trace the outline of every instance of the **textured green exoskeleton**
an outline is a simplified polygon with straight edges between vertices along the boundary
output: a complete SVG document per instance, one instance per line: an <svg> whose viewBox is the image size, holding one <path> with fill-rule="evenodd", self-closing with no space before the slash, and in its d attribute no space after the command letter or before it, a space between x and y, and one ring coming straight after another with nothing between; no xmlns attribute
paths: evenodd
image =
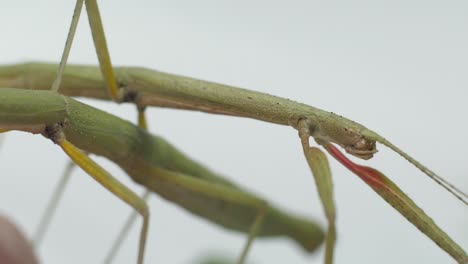
<svg viewBox="0 0 468 264"><path fill-rule="evenodd" d="M148 69L135 67L115 67L116 77L123 91L123 97L141 107L156 106L201 111L218 114L241 116L293 127L298 130L300 123L306 123L308 136L314 137L319 144L335 143L339 145L352 155L364 159L370 159L376 151L376 141L387 146L402 156L465 203L466 195L449 184L430 170L378 134L355 122L338 115L286 99L262 93L234 87L156 71ZM57 65L38 63L27 63L0 67L0 87L11 87L38 90L48 90L54 79ZM90 66L68 65L64 72L61 88L61 93L70 96L81 96L109 100L104 81L98 67ZM458 248L457 253L451 254L462 264L464 260L460 256L466 256L465 252L443 232L437 232L436 236L430 235L431 239L438 244L442 241L452 244L451 248ZM432 220L428 220L424 217L413 221L420 222L426 222L438 229ZM309 151L305 151L307 160L312 160Z"/></svg>
<svg viewBox="0 0 468 264"><path fill-rule="evenodd" d="M443 231L407 196L392 182L377 170L355 164L344 156L332 143L340 145L346 152L362 159L371 159L375 153L377 142L388 147L400 155L467 205L468 196L381 136L361 125L338 115L303 104L266 94L143 68L113 68L108 50L103 25L96 0L77 0L71 26L59 66L35 63L0 67L0 86L39 90L50 90L72 96L81 96L136 103L139 113L139 129L125 123L110 115L106 115L69 98L54 93L34 91L28 92L9 89L0 92L0 96L6 102L0 113L0 129L17 129L42 134L54 141L70 156L72 160L110 191L133 207L143 218L139 247L138 263L142 264L148 227L149 211L144 198L140 198L76 148L75 145L87 151L108 157L129 173L135 181L192 212L226 227L248 233L248 240L237 263L243 263L255 236L287 235L293 238L308 251L313 250L323 239L323 233L311 224L284 214L270 207L262 200L240 189L231 183L213 174L189 159L162 139L150 136L145 132L146 124L144 109L148 106L166 107L245 117L293 127L298 130L306 160L313 174L328 223L328 229L325 239L325 264L332 264L336 238L336 217L330 168L326 156L319 148L311 147L308 140L312 137L337 160L357 175L386 201L444 250L460 263L468 263L465 251ZM82 7L85 2L94 43L100 67L70 66L65 69ZM15 98L23 104L30 100L37 101L26 107L20 106L15 102ZM120 237L111 251L110 257L115 253Z"/></svg>
<svg viewBox="0 0 468 264"><path fill-rule="evenodd" d="M287 236L292 238L307 251L311 252L319 246L323 239L323 231L314 222L298 217L290 215L270 206L263 200L250 193L243 190L189 158L162 138L150 134L144 130L126 121L65 96L49 91L33 91L5 88L0 90L0 127L11 130L18 130L36 133L45 133L47 127L58 124L60 125L67 140L83 150L108 158L117 164L131 176L133 180L193 213L229 229L248 232L256 215L260 209L266 210L264 222L257 236Z"/></svg>

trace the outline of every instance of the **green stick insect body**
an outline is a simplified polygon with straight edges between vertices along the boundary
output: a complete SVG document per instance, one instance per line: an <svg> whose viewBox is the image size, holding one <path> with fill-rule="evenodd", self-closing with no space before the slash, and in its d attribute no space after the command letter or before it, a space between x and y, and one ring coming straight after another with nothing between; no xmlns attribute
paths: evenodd
<svg viewBox="0 0 468 264"><path fill-rule="evenodd" d="M305 127L306 138L312 135L318 143L326 145L330 142L340 145L349 153L364 159L369 159L376 151L376 141L386 145L399 152L402 152L377 134L357 123L335 114L289 100L265 94L228 86L140 68L115 68L116 78L127 94L131 94L132 99L138 106L156 106L171 107L252 118L283 125L289 125L301 131ZM0 78L7 86L37 90L47 90L54 77L54 70L58 65L28 63L19 65L7 66L0 67ZM384 199L389 202L397 209L403 208L402 214L462 264L466 259L466 253L441 230L437 227L429 217L407 198L403 198L402 203L392 204L393 199L384 193ZM105 87L98 67L69 65L63 76L62 93L72 96L93 96L100 99L106 99ZM309 154L307 140L303 139L305 152L307 157L314 157L320 153ZM389 191L404 195L391 181ZM316 163L311 162L311 168L320 166L320 162ZM26 88L23 84L34 84ZM412 163L419 164L410 157ZM323 173L330 169L325 169ZM425 167L420 168L424 171Z"/></svg>
<svg viewBox="0 0 468 264"><path fill-rule="evenodd" d="M329 226L327 241L326 263L330 263L334 253L328 249L333 248L335 231L334 226L335 216L333 202L330 203L331 191L327 192L323 187L332 186L328 179L329 173L329 167L323 165L327 162L315 148L310 148L308 140L311 135L341 162L345 164L350 164L344 158L333 154L334 150L328 143L333 142L339 144L349 153L361 158L368 159L375 153L375 140L388 146L406 158L428 175L438 180L437 176L384 139L366 128L342 117L310 107L274 97L225 86L195 80L178 76L157 73L141 69L129 69L122 74L117 74L118 81L124 89L124 95L122 99L132 101L143 107L147 105L154 105L204 111L208 112L249 117L280 124L292 126L299 130L304 153L317 181L320 197L324 204ZM388 179L376 172L367 170L351 169L365 179L369 174L373 180L364 180L397 209L403 209L402 213L411 221L462 264L466 261L466 253L434 225L418 208L414 209L412 204L401 193L397 187L386 183ZM100 63L106 77L106 69L111 69L109 60L104 63L100 56ZM450 189L462 200L466 195L446 185ZM29 77L23 77L23 83L31 84ZM96 44L97 50L102 53L102 47ZM96 42L96 30L92 31ZM102 31L97 37L105 37ZM108 77L106 81L115 81ZM381 189L390 191L381 193ZM384 188L377 188L383 183ZM191 93L188 88L194 88Z"/></svg>
<svg viewBox="0 0 468 264"><path fill-rule="evenodd" d="M4 88L0 90L1 105L0 118L1 127L10 130L19 130L34 133L42 133L49 137L54 137L47 134L48 127L59 124L66 138L81 149L108 158L118 164L137 182L158 193L163 197L177 203L191 212L231 229L246 232L259 209L267 210L263 227L258 235L263 236L292 236L306 251L313 251L322 241L323 233L314 223L300 218L288 216L277 209L269 208L265 202L215 174L187 157L162 138L151 135L130 123L67 97L48 91L33 91ZM258 204L259 208L255 208L251 203Z"/></svg>
<svg viewBox="0 0 468 264"><path fill-rule="evenodd" d="M306 119L311 127L313 137L319 140L336 143L341 146L349 153L363 159L370 159L376 151L375 141L383 144L395 151L407 159L422 171L439 180L434 173L376 133L357 123L338 115L303 104L266 94L229 86L141 68L124 68L115 68L117 79L127 95L131 95L133 101L140 106L158 106L202 111L212 113L247 117L283 125L287 125L297 128L299 119ZM2 80L5 86L32 89L47 90L54 76L57 65L28 63L26 64L0 67L0 85ZM64 72L63 93L72 96L84 96L102 99L108 99L99 68L93 67L69 65L68 71ZM456 190L455 195L466 204L466 194Z"/></svg>

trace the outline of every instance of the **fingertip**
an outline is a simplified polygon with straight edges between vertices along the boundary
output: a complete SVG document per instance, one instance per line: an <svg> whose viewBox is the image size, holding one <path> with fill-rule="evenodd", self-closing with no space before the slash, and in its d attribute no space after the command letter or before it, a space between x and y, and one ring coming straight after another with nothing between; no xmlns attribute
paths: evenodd
<svg viewBox="0 0 468 264"><path fill-rule="evenodd" d="M11 220L4 216L0 214L0 263L5 264L37 264L38 262L33 250L31 243L29 242L15 224Z"/></svg>

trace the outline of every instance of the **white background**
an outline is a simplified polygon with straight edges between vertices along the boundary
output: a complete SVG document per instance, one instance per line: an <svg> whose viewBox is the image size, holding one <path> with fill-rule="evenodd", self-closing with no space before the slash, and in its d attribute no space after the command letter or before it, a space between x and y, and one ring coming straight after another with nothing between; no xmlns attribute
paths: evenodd
<svg viewBox="0 0 468 264"><path fill-rule="evenodd" d="M466 1L299 1L149 1L100 0L100 7L114 65L141 66L275 94L339 113L377 131L462 189L468 190L467 126L468 100L468 5ZM245 119L155 108L148 111L150 130L163 136L192 157L283 208L317 219L325 226L325 219L295 131L290 128ZM339 233L335 263L455 263L452 259L390 207L362 182L331 160L334 175ZM76 172L39 253L43 263L100 263L130 209L81 172ZM9 132L0 151L0 212L14 218L28 235L32 235L67 159L57 146L40 136L17 132ZM15 63L33 60L57 62L60 58L74 5L74 1L47 0L43 1L7 1L0 9L0 64ZM240 251L246 236L224 230L189 214L154 195L149 201L152 216L145 263L191 263L200 256L216 252L234 257ZM397 155L379 145L379 154L365 164L379 168L395 181L464 248L468 249L468 209ZM249 259L253 263L322 263L323 248L313 255L307 255L288 239L256 240ZM75 63L97 64L86 15L80 21L70 60ZM134 263L137 251L137 227L123 247L115 263ZM135 107L85 100L90 104L133 121ZM120 179L140 191L122 171L103 159L97 159Z"/></svg>

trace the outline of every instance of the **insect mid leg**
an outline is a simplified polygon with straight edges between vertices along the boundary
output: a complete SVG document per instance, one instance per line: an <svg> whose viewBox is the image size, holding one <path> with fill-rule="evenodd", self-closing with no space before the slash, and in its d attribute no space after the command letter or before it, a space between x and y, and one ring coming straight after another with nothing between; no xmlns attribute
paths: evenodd
<svg viewBox="0 0 468 264"><path fill-rule="evenodd" d="M309 146L310 130L305 120L300 120L298 125L299 137L300 137L305 157L314 177L319 195L328 221L328 228L326 236L325 261L326 264L331 264L333 261L334 250L336 238L336 227L335 223L336 219L336 211L333 196L333 185L329 163L324 153L318 148Z"/></svg>
<svg viewBox="0 0 468 264"><path fill-rule="evenodd" d="M116 255L120 247L127 236L136 219L138 211L133 210L126 220L123 226L113 244L111 248L104 261L104 263L108 264L112 263L112 262ZM146 130L147 130L147 123L145 113L145 107L137 107L138 113L138 126ZM151 192L147 188L140 197L147 203L149 196Z"/></svg>
<svg viewBox="0 0 468 264"><path fill-rule="evenodd" d="M116 255L123 242L127 236L129 232L135 221L139 211L133 210L126 220L117 237L115 240L104 261L105 264L111 264ZM148 198L151 193L150 191L146 189L141 196L140 196L143 201L147 202Z"/></svg>
<svg viewBox="0 0 468 264"><path fill-rule="evenodd" d="M197 203L216 205L216 215L213 214L213 206L208 206L197 212L198 215L212 219L216 218L222 225L230 226L236 230L249 234L237 263L244 263L245 259L255 237L263 231L263 222L270 220L269 214L272 209L267 202L230 186L204 179L203 180L194 176L157 167L153 167L148 177L137 178L137 182L160 194L164 198L171 200L184 206L187 202L187 197L192 197L190 202ZM236 224L236 228L232 226L231 218L226 219L227 216L232 215L235 210L241 217L243 222L242 227Z"/></svg>
<svg viewBox="0 0 468 264"><path fill-rule="evenodd" d="M266 210L266 205L261 208L260 207L258 213L255 218L248 236L247 242L245 244L242 252L237 263L239 264L243 264L244 263L251 246L253 241L261 228L265 216Z"/></svg>

